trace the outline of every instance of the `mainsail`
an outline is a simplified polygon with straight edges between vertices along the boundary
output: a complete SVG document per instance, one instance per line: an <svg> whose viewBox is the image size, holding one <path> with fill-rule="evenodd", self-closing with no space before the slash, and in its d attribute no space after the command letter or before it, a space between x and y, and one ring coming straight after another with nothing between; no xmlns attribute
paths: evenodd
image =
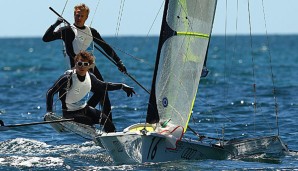
<svg viewBox="0 0 298 171"><path fill-rule="evenodd" d="M149 102L146 121L148 123L166 122L170 120L172 124L182 126L186 132L186 130L196 96L202 70L208 46L209 38L211 33L215 12L217 1L215 0L166 0L162 24L158 49Z"/></svg>

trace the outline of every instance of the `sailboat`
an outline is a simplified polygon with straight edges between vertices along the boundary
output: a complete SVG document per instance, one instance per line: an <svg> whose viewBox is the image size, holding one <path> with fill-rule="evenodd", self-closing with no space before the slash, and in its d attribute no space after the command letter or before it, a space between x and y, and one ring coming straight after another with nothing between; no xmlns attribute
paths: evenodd
<svg viewBox="0 0 298 171"><path fill-rule="evenodd" d="M207 137L196 140L185 138L184 135L187 129L193 131L188 125L192 112L207 52L217 4L217 0L165 0L164 12L162 22L153 78L145 123L137 123L125 128L122 132L108 133L102 133L95 137L95 141L102 144L115 163L130 163L161 162L178 160L225 159L234 158L239 156L252 155L263 153L281 154L289 150L278 135L243 139L239 140L226 140L218 138Z"/></svg>

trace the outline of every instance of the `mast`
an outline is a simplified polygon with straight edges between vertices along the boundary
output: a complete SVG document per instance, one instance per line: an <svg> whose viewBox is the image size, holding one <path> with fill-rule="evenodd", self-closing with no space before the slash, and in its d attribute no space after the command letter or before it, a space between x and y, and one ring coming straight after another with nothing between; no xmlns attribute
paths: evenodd
<svg viewBox="0 0 298 171"><path fill-rule="evenodd" d="M170 30L170 29L166 22L167 11L168 9L169 0L166 0L165 3L164 10L161 27L160 34L159 42L157 52L154 71L152 83L150 96L148 105L146 121L148 123L155 123L159 122L160 118L159 119L158 111L156 103L156 96L155 91L156 77L158 69L159 62L161 51L162 46L166 39L170 36L170 32L174 33L173 32L173 30Z"/></svg>
<svg viewBox="0 0 298 171"><path fill-rule="evenodd" d="M209 72L209 70L207 68L207 62L209 47L212 34L212 29L211 29L210 36L208 43L207 49L204 61L202 75L201 73L201 77L207 77L207 76ZM213 15L215 16L217 2L216 0L215 5L214 13ZM212 26L210 27L213 28L214 18L216 17L213 17L212 24Z"/></svg>

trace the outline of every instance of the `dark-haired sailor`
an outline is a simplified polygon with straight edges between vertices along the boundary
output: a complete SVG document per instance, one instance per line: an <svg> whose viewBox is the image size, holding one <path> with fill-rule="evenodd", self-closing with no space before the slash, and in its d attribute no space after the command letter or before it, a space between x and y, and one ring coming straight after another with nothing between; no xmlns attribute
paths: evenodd
<svg viewBox="0 0 298 171"><path fill-rule="evenodd" d="M61 39L64 41L66 52L69 57L71 67L75 66L74 58L76 54L78 54L82 50L86 50L90 47L93 51L94 42L102 48L108 56L109 55L113 60L117 63L118 69L122 72L126 73L127 72L126 68L116 53L109 44L106 43L96 29L86 26L85 23L88 18L89 12L89 7L82 3L75 6L74 9L74 23L72 26L68 26L62 27L56 31L54 29L64 21L60 18L52 25L48 29L45 33L42 39L46 42L55 41L53 40ZM100 92L95 92L88 102L89 105L94 107L100 102L103 111L112 121L111 104L107 93L103 88ZM97 78L103 81L104 80L97 67L95 66L92 71Z"/></svg>
<svg viewBox="0 0 298 171"><path fill-rule="evenodd" d="M101 124L106 132L115 132L115 127L111 120L107 116L106 114L98 110L87 104L89 93L99 89L105 89L109 91L118 90L122 90L126 92L128 97L135 94L133 88L121 83L112 83L104 82L96 78L94 74L87 72L94 64L94 58L89 52L82 51L77 54L74 59L75 65L74 70L69 70L57 80L51 88L47 91L46 100L47 110L47 114L51 114L53 111L53 98L56 93L59 93L59 99L61 100L63 115L64 118L74 118L74 121L88 125Z"/></svg>

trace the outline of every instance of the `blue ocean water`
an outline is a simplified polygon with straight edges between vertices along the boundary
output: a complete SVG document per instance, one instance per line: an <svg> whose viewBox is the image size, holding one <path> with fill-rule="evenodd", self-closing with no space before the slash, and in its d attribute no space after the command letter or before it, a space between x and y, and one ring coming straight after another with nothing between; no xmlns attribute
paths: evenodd
<svg viewBox="0 0 298 171"><path fill-rule="evenodd" d="M211 41L208 53L208 62L209 75L201 81L190 124L198 133L213 137L222 136L227 139L275 134L279 133L282 139L291 150L298 151L298 129L296 125L298 109L298 70L298 40L298 35L270 36L259 36L244 36L214 36ZM298 168L298 155L294 152L273 160L213 160L185 161L148 164L122 165L115 165L103 149L97 146L91 141L69 134L58 134L47 124L21 127L0 132L0 170L272 170L279 169L290 170ZM46 43L42 42L41 38L1 38L0 43L0 79L0 118L7 125L35 122L41 122L45 113L45 95L47 90L54 82L68 67L68 61L63 55L63 47L61 41ZM114 122L119 131L134 123L141 122L145 120L149 95L128 77L119 72L115 66L99 53L95 52L97 66L106 80L110 82L123 82L134 87L137 94L131 98L126 97L125 93L120 91L110 92ZM150 91L158 41L158 37L127 37L111 38L104 39L112 45L126 66L129 74ZM57 112L60 107L60 103L56 100L55 105ZM185 135L196 138L190 131Z"/></svg>

